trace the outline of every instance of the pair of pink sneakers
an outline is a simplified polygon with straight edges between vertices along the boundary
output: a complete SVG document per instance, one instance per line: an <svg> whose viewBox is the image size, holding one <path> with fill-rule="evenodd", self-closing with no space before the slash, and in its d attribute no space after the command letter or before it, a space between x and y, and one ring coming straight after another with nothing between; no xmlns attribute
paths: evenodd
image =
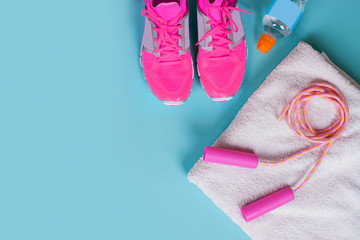
<svg viewBox="0 0 360 240"><path fill-rule="evenodd" d="M141 14L146 18L141 49L140 63L143 69L145 77L150 88L156 97L168 105L180 105L187 99L191 91L193 80L193 65L190 50L189 27L189 14L187 0L144 0L145 8ZM238 92L244 76L247 53L245 36L239 12L248 12L237 8L237 0L197 0L198 6L197 12L199 47L197 59L197 68L201 83L206 92L213 101L226 101L230 99Z"/></svg>

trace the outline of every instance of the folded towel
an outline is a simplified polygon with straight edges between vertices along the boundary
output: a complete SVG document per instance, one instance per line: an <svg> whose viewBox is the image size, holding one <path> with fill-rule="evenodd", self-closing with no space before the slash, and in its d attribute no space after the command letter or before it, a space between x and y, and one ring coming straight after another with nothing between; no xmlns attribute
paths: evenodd
<svg viewBox="0 0 360 240"><path fill-rule="evenodd" d="M241 207L284 187L297 187L304 179L321 154L323 149L305 154L286 163L278 166L267 166L259 165L256 170L203 162L201 158L195 165L188 175L189 180L196 185L223 211L253 239L319 240L360 239L360 86L329 61L326 55L319 53L306 43L301 42L268 77L239 112L231 124L213 145L217 147L252 152L258 155L261 161L278 161L313 144L295 135L290 129L287 122L277 120L282 110L293 97L304 88L314 82L325 81L334 85L344 94L348 101L350 116L348 126L341 136L333 145L321 165L308 184L301 190L295 194L295 200L267 214L248 223L243 218L240 211ZM337 117L336 109L332 102L320 98L312 100L309 105L308 114L312 126L319 129L326 127Z"/></svg>

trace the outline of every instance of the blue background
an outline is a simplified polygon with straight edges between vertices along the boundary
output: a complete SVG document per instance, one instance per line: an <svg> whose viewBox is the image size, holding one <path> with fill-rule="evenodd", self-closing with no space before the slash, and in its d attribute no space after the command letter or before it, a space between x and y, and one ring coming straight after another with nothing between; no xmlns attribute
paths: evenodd
<svg viewBox="0 0 360 240"><path fill-rule="evenodd" d="M225 103L214 103L206 96L196 78L191 95L184 105L177 107L165 106L152 95L142 76L138 62L138 57L144 20L140 13L144 5L141 0L20 0L16 1L0 0L0 235L0 239L9 240L31 239L38 240L146 239L167 240L202 239L213 240L224 239L228 240L250 239L195 186L187 181L186 175L202 153L203 147L212 143L228 125L249 97L259 86L275 66L303 39L320 51L325 51L334 62L359 82L360 78L359 17L360 2L356 0L339 1L331 0L310 0L306 11L292 35L278 42L270 53L263 55L256 50L256 43L262 32L262 18L272 0L244 0L239 4L242 8L256 12L242 15L248 42L249 54L247 70L241 90L233 100ZM190 0L192 44L196 42L195 0Z"/></svg>

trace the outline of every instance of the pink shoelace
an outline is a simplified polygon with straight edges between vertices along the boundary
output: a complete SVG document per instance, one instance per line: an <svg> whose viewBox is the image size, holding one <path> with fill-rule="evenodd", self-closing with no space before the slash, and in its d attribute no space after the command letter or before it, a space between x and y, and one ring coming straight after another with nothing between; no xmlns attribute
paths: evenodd
<svg viewBox="0 0 360 240"><path fill-rule="evenodd" d="M210 36L212 37L212 42L208 43L208 47L220 48L226 51L230 51L229 49L229 45L232 45L232 41L228 39L227 35L231 34L231 31L227 29L229 25L234 32L238 32L238 27L233 19L230 11L237 11L247 13L251 13L254 11L248 11L234 7L228 6L228 1L224 0L223 6L207 6L205 12L206 10L206 15L209 19L205 24L210 24L212 29L201 38L196 44L197 45L204 40ZM210 10L217 10L221 11L221 21L217 21L210 15Z"/></svg>
<svg viewBox="0 0 360 240"><path fill-rule="evenodd" d="M147 8L142 10L142 15L148 18L154 22L157 27L152 30L157 32L158 36L155 40L158 44L157 48L151 53L158 52L163 55L174 54L179 55L178 52L184 50L179 46L178 41L183 38L178 34L178 30L183 27L179 23L183 17L183 13L181 12L172 20L168 21L159 16L152 8L151 4L143 0Z"/></svg>
<svg viewBox="0 0 360 240"><path fill-rule="evenodd" d="M304 154L318 148L324 147L324 149L318 160L303 182L294 190L296 192L303 188L308 182L319 166L328 152L333 143L338 139L346 128L349 117L349 108L346 99L336 87L328 83L314 83L304 89L291 100L280 115L279 121L286 117L290 128L296 135L308 141L316 144L289 157L279 162L261 162L263 165L270 166L278 165L286 162L296 157ZM315 97L320 97L333 102L337 109L338 118L335 122L326 128L321 130L315 130L310 124L307 113L308 102Z"/></svg>

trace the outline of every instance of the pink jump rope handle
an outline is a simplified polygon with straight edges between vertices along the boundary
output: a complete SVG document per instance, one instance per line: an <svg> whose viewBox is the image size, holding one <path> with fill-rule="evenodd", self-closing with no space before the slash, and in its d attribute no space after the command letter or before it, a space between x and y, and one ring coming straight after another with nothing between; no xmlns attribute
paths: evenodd
<svg viewBox="0 0 360 240"><path fill-rule="evenodd" d="M204 151L203 160L203 161L208 162L235 166L256 169L259 163L259 159L258 156L254 154L241 152L232 150L225 149L212 147L210 146L206 146Z"/></svg>
<svg viewBox="0 0 360 240"><path fill-rule="evenodd" d="M287 187L287 188L282 189L269 195L241 208L241 212L243 216L246 221L247 222L251 221L273 210L278 208L287 203L291 202L294 198L294 194L291 188Z"/></svg>
<svg viewBox="0 0 360 240"><path fill-rule="evenodd" d="M206 146L203 157L203 161L208 162L241 167L254 169L258 167L259 161L258 156L254 154L241 152L237 151ZM294 196L293 191L289 188L285 188L254 202L242 208L241 211L246 221L248 222L269 212L293 200Z"/></svg>

